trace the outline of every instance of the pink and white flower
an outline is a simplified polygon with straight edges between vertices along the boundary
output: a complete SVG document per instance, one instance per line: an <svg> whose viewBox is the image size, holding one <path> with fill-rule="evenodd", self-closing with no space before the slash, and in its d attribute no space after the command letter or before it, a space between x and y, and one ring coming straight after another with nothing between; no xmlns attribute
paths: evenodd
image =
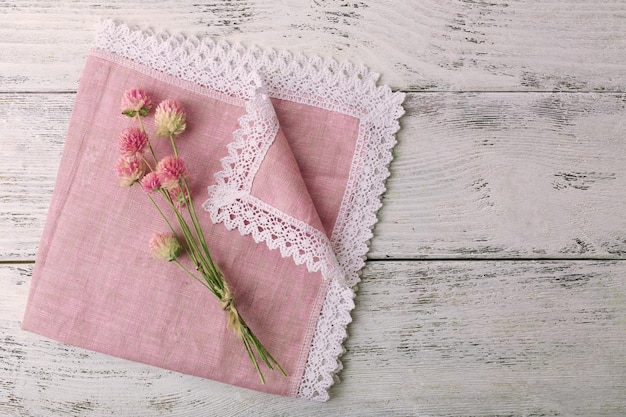
<svg viewBox="0 0 626 417"><path fill-rule="evenodd" d="M148 143L148 135L143 131L137 127L129 127L122 131L118 138L118 147L121 153L128 156L143 153Z"/></svg>
<svg viewBox="0 0 626 417"><path fill-rule="evenodd" d="M159 161L156 170L161 186L169 190L179 186L182 180L187 179L188 175L186 164L182 158L175 156L167 156Z"/></svg>
<svg viewBox="0 0 626 417"><path fill-rule="evenodd" d="M178 136L186 129L186 113L182 105L176 100L169 99L160 103L155 110L155 123L157 136L167 137Z"/></svg>
<svg viewBox="0 0 626 417"><path fill-rule="evenodd" d="M152 107L152 102L151 98L144 90L138 89L129 89L124 92L121 101L121 108L123 114L129 117L135 117L138 113L141 117L145 117L149 112Z"/></svg>
<svg viewBox="0 0 626 417"><path fill-rule="evenodd" d="M182 251L182 247L174 234L170 233L154 233L149 243L150 252L154 259L161 260L172 261L178 258Z"/></svg>
<svg viewBox="0 0 626 417"><path fill-rule="evenodd" d="M147 193L151 193L158 190L161 186L158 176L156 172L150 172L146 174L140 182L143 190Z"/></svg>
<svg viewBox="0 0 626 417"><path fill-rule="evenodd" d="M136 154L129 156L122 156L117 162L115 168L119 181L121 186L127 187L131 186L142 178L145 172L146 167L142 157Z"/></svg>

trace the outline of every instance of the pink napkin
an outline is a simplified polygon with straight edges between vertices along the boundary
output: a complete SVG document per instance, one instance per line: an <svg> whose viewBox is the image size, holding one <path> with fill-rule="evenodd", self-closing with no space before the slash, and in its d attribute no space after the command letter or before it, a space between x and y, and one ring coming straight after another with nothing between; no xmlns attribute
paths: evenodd
<svg viewBox="0 0 626 417"><path fill-rule="evenodd" d="M324 59L212 42L207 39L151 33L108 21L103 23L82 74L52 201L36 261L23 328L65 343L136 361L265 392L325 401L338 371L357 282L380 203L402 107L404 95L376 85L377 75L361 68ZM121 94L132 87L148 91L156 103L167 98L179 100L187 110L188 129L176 140L191 173L191 190L212 255L225 274L237 301L238 309L256 335L287 372L288 377L265 369L267 384L261 384L240 340L226 329L226 315L213 295L171 263L152 260L146 244L154 231L166 231L165 224L139 187L120 188L113 169L118 154L115 141L120 131L133 123L119 112ZM157 154L167 154L168 142L152 139ZM153 129L148 122L147 131L153 139Z"/></svg>

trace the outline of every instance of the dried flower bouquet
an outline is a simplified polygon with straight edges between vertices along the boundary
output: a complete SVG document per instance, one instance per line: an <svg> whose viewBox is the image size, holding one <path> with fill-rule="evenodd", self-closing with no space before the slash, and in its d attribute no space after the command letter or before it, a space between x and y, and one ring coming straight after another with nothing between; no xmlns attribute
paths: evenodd
<svg viewBox="0 0 626 417"><path fill-rule="evenodd" d="M157 136L170 139L173 155L165 156L159 160L154 151L143 123L143 118L148 116L153 106L151 98L144 90L132 89L124 92L121 102L122 114L138 122L138 127L130 127L122 131L118 139L118 148L122 155L117 161L116 170L120 185L127 187L139 184L171 230L166 233L155 233L149 242L150 252L155 259L164 260L174 263L188 275L199 282L217 297L223 310L228 314L227 325L242 341L250 359L262 382L266 383L256 355L272 370L277 369L285 376L286 373L253 333L237 310L234 296L227 283L222 272L211 257L192 199L188 182L189 174L184 160L179 156L175 139L186 130L186 114L182 105L174 100L164 100L155 109L154 120ZM180 229L181 239L159 202L172 212ZM190 270L178 259L184 251L195 266L195 271Z"/></svg>

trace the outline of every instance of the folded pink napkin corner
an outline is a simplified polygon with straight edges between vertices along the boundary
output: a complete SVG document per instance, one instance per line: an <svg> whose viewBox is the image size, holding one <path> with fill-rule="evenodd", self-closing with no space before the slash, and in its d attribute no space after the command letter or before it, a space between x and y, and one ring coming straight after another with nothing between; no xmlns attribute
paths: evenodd
<svg viewBox="0 0 626 417"><path fill-rule="evenodd" d="M266 51L180 35L158 34L106 20L101 27L82 74L49 213L36 261L23 328L62 342L132 360L269 393L325 401L338 371L354 296L353 287L357 284L387 177L404 95L376 85L377 75L350 64L272 50ZM154 231L163 231L163 221L140 190L119 187L113 169L117 156L115 138L130 122L119 111L120 94L131 87L146 90L158 101L168 98L179 100L187 110L188 127L177 143L191 173L191 190L212 255L223 271L236 297L238 307L250 327L289 375L266 371L267 383L261 384L241 342L226 327L226 316L214 296L171 264L151 260L146 243ZM168 143L156 141L155 152L165 152Z"/></svg>

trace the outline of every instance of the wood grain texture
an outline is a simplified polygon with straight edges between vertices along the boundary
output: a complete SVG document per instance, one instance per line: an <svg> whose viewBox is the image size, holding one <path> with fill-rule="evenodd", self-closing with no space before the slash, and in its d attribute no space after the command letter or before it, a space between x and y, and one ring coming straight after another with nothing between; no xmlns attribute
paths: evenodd
<svg viewBox="0 0 626 417"><path fill-rule="evenodd" d="M475 94L439 94L409 94L405 104L408 114L404 117L382 212L370 254L371 258L470 257L624 257L626 253L626 215L626 201L622 190L626 190L626 95L598 94L489 93Z"/></svg>
<svg viewBox="0 0 626 417"><path fill-rule="evenodd" d="M626 94L514 93L410 93L405 103L407 113L403 118L388 188L369 257L375 259L482 257L517 258L626 258L626 205L624 191L626 187ZM0 94L0 126L3 132L3 152L0 156L0 260L28 260L34 258L45 220L74 98L73 94L16 94ZM46 117L34 117L37 112Z"/></svg>
<svg viewBox="0 0 626 417"><path fill-rule="evenodd" d="M268 1L264 0L185 2L171 0L134 2L111 0L106 2L58 0L9 0L0 4L0 34L2 41L0 56L0 83L2 91L74 91L100 18L117 18L159 30L182 31L271 48L288 49L362 63L382 74L382 81L395 88L408 90L495 91L626 91L626 4L622 1L535 0L523 1L426 0L398 1L296 0Z"/></svg>
<svg viewBox="0 0 626 417"><path fill-rule="evenodd" d="M326 416L330 415L389 416L619 416L626 410L626 345L622 342L626 331L626 261L585 262L448 262L423 261L419 262L370 262L365 270L343 361L342 382L332 389L333 399L323 404L266 395L118 359L47 340L19 329L30 280L31 265L0 267L0 414L19 416L67 415L182 416L200 415L223 416Z"/></svg>
<svg viewBox="0 0 626 417"><path fill-rule="evenodd" d="M73 96L52 94L0 94L0 125L2 149L0 156L0 248L0 260L25 260L34 258L50 202L70 116Z"/></svg>

